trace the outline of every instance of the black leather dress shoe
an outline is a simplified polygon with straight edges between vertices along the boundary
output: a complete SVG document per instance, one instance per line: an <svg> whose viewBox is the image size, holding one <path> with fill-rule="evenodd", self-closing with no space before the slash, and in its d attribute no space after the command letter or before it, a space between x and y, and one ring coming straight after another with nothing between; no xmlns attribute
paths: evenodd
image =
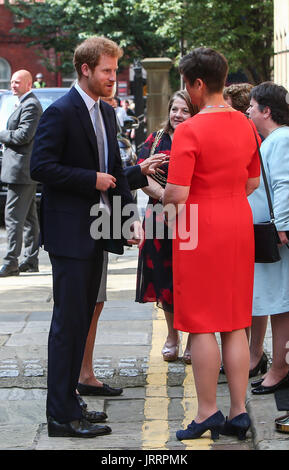
<svg viewBox="0 0 289 470"><path fill-rule="evenodd" d="M0 277L17 276L19 275L19 269L17 265L17 267L8 265L9 264L4 264L1 269L0 272Z"/></svg>
<svg viewBox="0 0 289 470"><path fill-rule="evenodd" d="M107 414L103 412L92 411L88 411L87 406L87 405L80 395L77 395L78 401L82 411L82 415L84 419L91 423L95 423L102 422L106 421L107 417Z"/></svg>
<svg viewBox="0 0 289 470"><path fill-rule="evenodd" d="M78 400L79 404L82 409L87 409L87 404L80 395L81 394L76 394L76 396Z"/></svg>
<svg viewBox="0 0 289 470"><path fill-rule="evenodd" d="M89 396L93 395L94 396L118 396L122 394L123 390L122 388L114 388L104 383L101 387L86 385L78 383L77 389L80 394L80 395Z"/></svg>
<svg viewBox="0 0 289 470"><path fill-rule="evenodd" d="M87 438L91 438L112 433L111 432L111 428L107 426L102 426L95 424L90 423L84 419L77 420L67 423L60 423L53 418L48 416L48 437L68 437Z"/></svg>
<svg viewBox="0 0 289 470"><path fill-rule="evenodd" d="M287 386L289 390L289 372L284 378L279 381L279 382L272 386L266 386L262 385L262 384L251 390L252 393L256 395L267 394L268 394L272 393L279 389L283 388L287 388Z"/></svg>
<svg viewBox="0 0 289 470"><path fill-rule="evenodd" d="M39 272L39 268L38 263L30 263L26 261L23 261L19 266L19 271L22 272L26 272L30 273L35 272Z"/></svg>
<svg viewBox="0 0 289 470"><path fill-rule="evenodd" d="M94 411L89 411L85 409L83 410L82 411L82 415L84 419L91 423L101 423L106 421L107 420L107 416L106 413L102 412Z"/></svg>

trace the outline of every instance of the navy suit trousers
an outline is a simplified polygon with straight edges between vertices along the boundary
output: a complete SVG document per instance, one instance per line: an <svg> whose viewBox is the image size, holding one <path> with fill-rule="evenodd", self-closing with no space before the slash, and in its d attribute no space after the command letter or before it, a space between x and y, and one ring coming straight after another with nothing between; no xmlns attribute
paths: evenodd
<svg viewBox="0 0 289 470"><path fill-rule="evenodd" d="M61 423L71 422L82 417L82 413L75 393L78 381L87 337L97 298L102 273L103 253L100 249L93 258L87 260L75 259L50 255L50 259L52 264L54 307L48 342L48 383L47 406L47 415L52 417Z"/></svg>

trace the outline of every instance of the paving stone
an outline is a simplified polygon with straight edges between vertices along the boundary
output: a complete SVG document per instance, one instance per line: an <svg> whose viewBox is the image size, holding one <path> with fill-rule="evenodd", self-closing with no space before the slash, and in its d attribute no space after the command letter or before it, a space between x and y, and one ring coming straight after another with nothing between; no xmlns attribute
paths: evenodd
<svg viewBox="0 0 289 470"><path fill-rule="evenodd" d="M104 365L106 363L111 363L112 361L112 357L106 357L104 358L98 358L94 360L94 364L96 364L96 365L100 363L100 364Z"/></svg>
<svg viewBox="0 0 289 470"><path fill-rule="evenodd" d="M7 378L18 377L19 375L19 370L7 369L3 369L5 370L0 369L0 378Z"/></svg>
<svg viewBox="0 0 289 470"><path fill-rule="evenodd" d="M11 359L8 359L0 361L0 378L7 378L18 377L19 375L19 369L17 360Z"/></svg>
<svg viewBox="0 0 289 470"><path fill-rule="evenodd" d="M15 401L10 400L1 402L0 409L0 421L1 425L6 424L8 425L15 424L17 425L21 423L26 424L39 424L46 421L45 410L45 404L46 400L29 400ZM2 435L1 438L2 441Z"/></svg>
<svg viewBox="0 0 289 470"><path fill-rule="evenodd" d="M144 417L144 399L127 399L121 402L115 399L113 400L106 400L106 412L111 422L123 423L127 423L129 427L131 423L130 417L134 416L133 417L134 422L139 421L143 421Z"/></svg>
<svg viewBox="0 0 289 470"><path fill-rule="evenodd" d="M26 324L23 320L23 322L16 321L2 322L1 320L1 335L12 335L16 333L21 331L26 325Z"/></svg>
<svg viewBox="0 0 289 470"><path fill-rule="evenodd" d="M46 398L47 392L46 390L38 389L32 389L10 388L0 388L0 401L6 400L7 401L24 401L45 400Z"/></svg>
<svg viewBox="0 0 289 470"><path fill-rule="evenodd" d="M257 445L257 450L268 450L272 451L273 450L278 451L282 451L287 450L288 452L289 446L289 435L286 439L285 435L287 434L284 434L284 439L281 438L275 439L264 440Z"/></svg>
<svg viewBox="0 0 289 470"><path fill-rule="evenodd" d="M46 333L46 337L48 335L50 327L50 321L40 320L36 321L29 321L23 331L24 334L31 334Z"/></svg>
<svg viewBox="0 0 289 470"><path fill-rule="evenodd" d="M113 369L98 368L94 367L94 370L95 376L101 379L102 378L112 378L115 374L115 370Z"/></svg>
<svg viewBox="0 0 289 470"><path fill-rule="evenodd" d="M132 369L126 368L128 369L121 369L119 370L119 374L120 376L133 377L137 377L139 374L139 370L137 369Z"/></svg>
<svg viewBox="0 0 289 470"><path fill-rule="evenodd" d="M38 432L39 426L36 424L28 424L24 425L23 424L19 425L0 425L0 433L1 437L0 448L2 450L25 450L34 449L34 443Z"/></svg>
<svg viewBox="0 0 289 470"><path fill-rule="evenodd" d="M38 346L46 346L47 344L48 336L47 338L47 333L37 333L37 335L32 333L28 333L22 332L24 333L17 333L13 334L7 342L6 345L8 347L17 347L28 346L33 345L33 347Z"/></svg>
<svg viewBox="0 0 289 470"><path fill-rule="evenodd" d="M4 336L5 335L0 335L0 348L6 343L9 338L9 337L8 335Z"/></svg>

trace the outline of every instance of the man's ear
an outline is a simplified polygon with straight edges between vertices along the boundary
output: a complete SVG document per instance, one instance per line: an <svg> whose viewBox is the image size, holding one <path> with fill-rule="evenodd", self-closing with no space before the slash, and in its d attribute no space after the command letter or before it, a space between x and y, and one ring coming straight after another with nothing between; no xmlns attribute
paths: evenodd
<svg viewBox="0 0 289 470"><path fill-rule="evenodd" d="M81 69L82 75L85 75L83 76L88 77L89 68L87 64L85 63L81 65Z"/></svg>

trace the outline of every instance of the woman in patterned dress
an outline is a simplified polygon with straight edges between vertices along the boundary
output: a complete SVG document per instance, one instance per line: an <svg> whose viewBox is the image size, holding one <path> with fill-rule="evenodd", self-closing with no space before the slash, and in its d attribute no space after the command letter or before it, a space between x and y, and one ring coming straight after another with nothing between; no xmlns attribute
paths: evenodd
<svg viewBox="0 0 289 470"><path fill-rule="evenodd" d="M142 190L149 196L148 206L146 210L143 228L145 233L145 239L143 244L140 248L137 280L136 301L141 303L150 302L157 302L158 306L164 310L168 328L168 335L162 351L163 359L167 361L174 361L178 358L179 348L179 333L173 326L173 286L172 263L172 241L168 233L168 228L164 226L162 213L157 214L152 208L157 204L161 203L166 183L166 177L168 169L168 163L164 163L160 168L161 172L156 172L155 177L148 175L149 185ZM198 112L198 108L192 105L188 93L183 90L175 93L168 104L168 117L163 129L149 135L139 155L138 164L153 154L165 155L169 156L175 129L180 124ZM148 227L152 227L153 222L157 227L158 221L160 226L164 229L164 233L158 233L148 234ZM190 337L183 356L185 362L190 363Z"/></svg>

